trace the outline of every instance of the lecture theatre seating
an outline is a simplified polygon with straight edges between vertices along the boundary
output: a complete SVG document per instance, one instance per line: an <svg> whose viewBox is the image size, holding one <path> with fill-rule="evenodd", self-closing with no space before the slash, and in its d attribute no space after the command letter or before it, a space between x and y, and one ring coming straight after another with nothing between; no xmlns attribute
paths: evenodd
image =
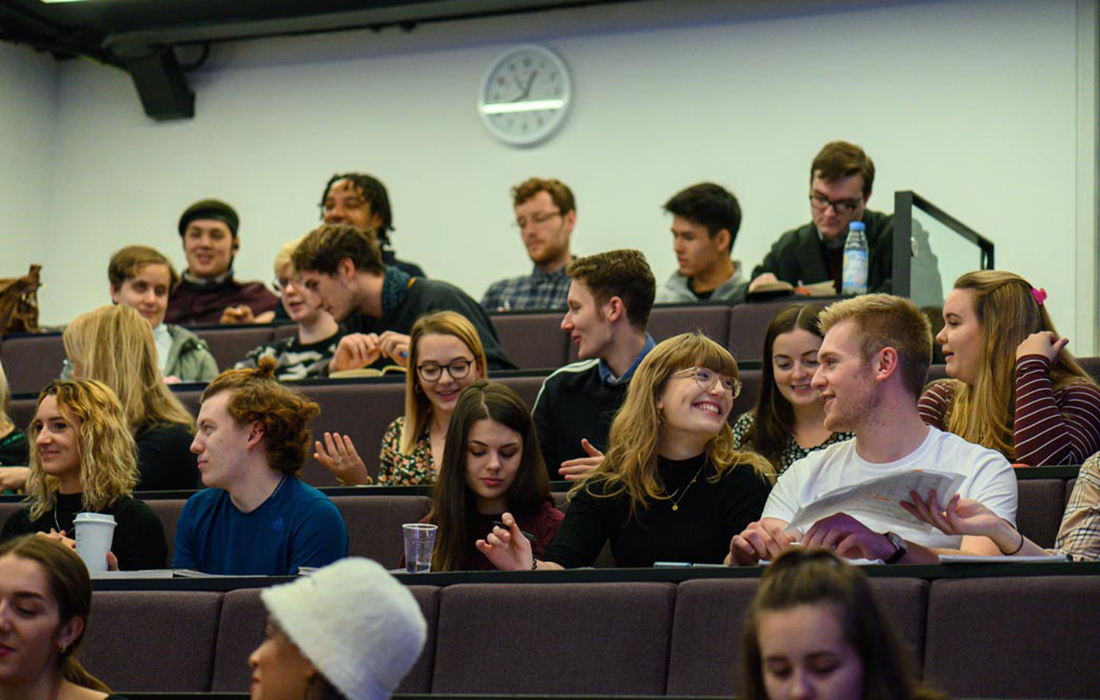
<svg viewBox="0 0 1100 700"><path fill-rule="evenodd" d="M681 582L628 580L581 583L482 583L474 575L448 586L410 585L428 622L429 636L424 652L398 691L404 693L610 696L619 695L726 697L736 694L744 612L759 584L756 578L691 578ZM1078 575L924 579L906 576L872 578L872 588L905 647L909 649L926 681L956 697L1096 697L1097 651L1100 647L1100 576ZM222 591L95 591L88 631L79 653L86 667L121 693L174 692L244 693L248 688L247 655L263 640L264 612L257 588Z"/></svg>

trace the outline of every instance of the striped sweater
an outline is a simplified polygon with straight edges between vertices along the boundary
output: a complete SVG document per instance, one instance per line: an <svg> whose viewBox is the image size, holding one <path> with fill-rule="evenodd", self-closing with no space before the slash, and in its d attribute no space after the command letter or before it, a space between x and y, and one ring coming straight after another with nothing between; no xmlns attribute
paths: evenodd
<svg viewBox="0 0 1100 700"><path fill-rule="evenodd" d="M1033 466L1068 464L1079 464L1100 449L1100 389L1091 384L1072 384L1055 391L1052 386L1049 361L1042 355L1029 355L1017 360L1015 370L1016 377L1013 439L1017 463ZM956 380L940 380L927 387L919 402L920 414L925 423L946 431L948 417L957 384Z"/></svg>

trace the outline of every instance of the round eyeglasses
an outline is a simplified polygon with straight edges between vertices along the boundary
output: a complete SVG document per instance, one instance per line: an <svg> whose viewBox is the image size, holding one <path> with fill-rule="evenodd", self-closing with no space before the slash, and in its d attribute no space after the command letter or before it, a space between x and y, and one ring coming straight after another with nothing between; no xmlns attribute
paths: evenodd
<svg viewBox="0 0 1100 700"><path fill-rule="evenodd" d="M703 367L691 367L674 373L673 376L681 375L690 376L703 391L711 391L716 384L720 383L722 387L732 398L736 398L740 393L743 384L739 379L720 374L710 369Z"/></svg>
<svg viewBox="0 0 1100 700"><path fill-rule="evenodd" d="M455 380L459 380L464 378L469 374L473 361L465 359L459 359L443 365L432 363L427 363L416 366L417 371L422 380L426 382L436 382L441 378L443 371L446 371L451 378Z"/></svg>

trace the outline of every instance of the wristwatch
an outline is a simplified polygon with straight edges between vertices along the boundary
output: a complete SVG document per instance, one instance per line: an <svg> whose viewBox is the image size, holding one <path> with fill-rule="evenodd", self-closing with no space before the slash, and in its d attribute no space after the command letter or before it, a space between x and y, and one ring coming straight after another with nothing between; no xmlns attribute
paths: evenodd
<svg viewBox="0 0 1100 700"><path fill-rule="evenodd" d="M900 561L907 553L907 544L905 540L895 533L889 531L883 534L895 549L895 552L883 562L888 565L894 564Z"/></svg>

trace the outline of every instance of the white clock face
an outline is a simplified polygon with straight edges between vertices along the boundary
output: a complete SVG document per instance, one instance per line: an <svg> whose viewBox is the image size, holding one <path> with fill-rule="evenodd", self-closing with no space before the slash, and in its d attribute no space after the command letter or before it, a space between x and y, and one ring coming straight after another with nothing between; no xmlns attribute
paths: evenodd
<svg viewBox="0 0 1100 700"><path fill-rule="evenodd" d="M550 136L560 125L569 107L571 96L571 81L566 67L559 57L543 47L531 45L516 47L501 55L491 66L485 77L479 97L479 112L489 131L500 140L513 145L532 145Z"/></svg>

